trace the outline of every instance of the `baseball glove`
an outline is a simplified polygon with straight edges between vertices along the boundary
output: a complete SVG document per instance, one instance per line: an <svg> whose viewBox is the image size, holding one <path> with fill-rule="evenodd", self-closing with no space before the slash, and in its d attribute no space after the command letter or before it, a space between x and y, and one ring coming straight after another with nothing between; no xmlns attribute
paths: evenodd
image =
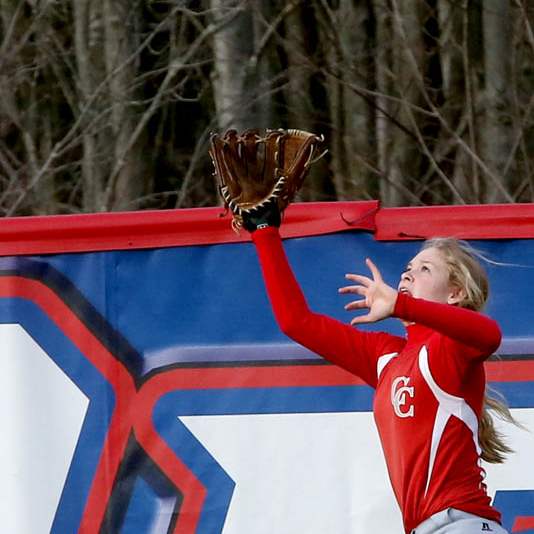
<svg viewBox="0 0 534 534"><path fill-rule="evenodd" d="M226 207L231 210L233 217L232 226L237 233L243 227L250 231L257 229L247 224L248 220L252 219L267 208L274 208L280 215L294 197L301 186L311 164L321 157L324 153L316 156L324 137L296 129L280 130L261 131L257 130L248 130L240 134L233 130L229 130L223 135L214 134L211 138L210 155L214 164L219 191Z"/></svg>

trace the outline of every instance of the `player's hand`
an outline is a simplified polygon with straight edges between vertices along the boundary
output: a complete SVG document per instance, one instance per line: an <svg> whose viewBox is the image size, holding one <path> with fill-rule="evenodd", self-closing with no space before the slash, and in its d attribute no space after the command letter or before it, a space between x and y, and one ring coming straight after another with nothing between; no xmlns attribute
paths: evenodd
<svg viewBox="0 0 534 534"><path fill-rule="evenodd" d="M354 294L362 296L364 298L348 303L344 308L349 311L364 309L369 309L367 314L357 316L352 319L351 325L363 323L372 323L386 318L392 315L397 297L397 291L383 281L381 274L376 266L371 260L367 258L366 263L370 270L372 278L366 276L355 274L346 274L345 277L356 284L343 287L339 289L339 293L344 294Z"/></svg>

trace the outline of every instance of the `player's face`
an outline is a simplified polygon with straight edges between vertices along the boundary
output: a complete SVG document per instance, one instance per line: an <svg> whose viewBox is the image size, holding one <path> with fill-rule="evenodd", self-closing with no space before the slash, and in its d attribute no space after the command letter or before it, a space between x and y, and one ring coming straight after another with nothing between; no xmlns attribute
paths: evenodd
<svg viewBox="0 0 534 534"><path fill-rule="evenodd" d="M428 248L417 254L407 265L405 270L402 274L398 288L399 292L405 292L414 297L436 302L454 304L459 301L459 290L450 284L448 267L442 254L437 248Z"/></svg>

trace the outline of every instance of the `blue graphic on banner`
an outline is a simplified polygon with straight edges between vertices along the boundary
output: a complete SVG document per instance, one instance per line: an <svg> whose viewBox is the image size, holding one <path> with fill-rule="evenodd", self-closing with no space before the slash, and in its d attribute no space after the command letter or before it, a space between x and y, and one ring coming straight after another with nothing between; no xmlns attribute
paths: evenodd
<svg viewBox="0 0 534 534"><path fill-rule="evenodd" d="M241 369L253 369L270 381L269 367L302 366L304 374L323 365L317 356L290 342L277 328L266 296L254 250L251 244L241 244L138 251L74 254L0 260L0 278L18 277L21 290L12 292L8 283L0 299L0 323L19 324L90 401L55 515L52 532L77 532L82 524L85 532L195 532L199 534L223 532L236 487L236 479L180 419L185 416L212 417L220 416L347 413L372 411L372 391L367 386L338 383L282 386L273 379L269 384L241 387L238 377ZM284 246L312 309L348 322L349 317L337 292L346 272L365 272L364 257L371 257L379 266L386 281L395 286L403 266L420 247L415 242L377 243L366 233L343 234L290 240ZM534 300L531 267L534 263L534 241L475 242L496 264L487 265L493 293L487 312L498 320L505 334L501 352L504 359L527 359L534 354L531 305ZM116 385L92 359L96 356L82 351L68 329L77 320L86 328L85 338L93 336L132 382L131 405L115 430L111 419L118 405ZM534 517L533 490L498 490L494 503L503 513L504 525L511 531L516 517ZM534 383L526 381L496 383L513 408L534 409ZM116 471L109 483L96 477L108 438L123 447ZM198 371L199 383L177 386L164 383L165 373L190 369ZM233 369L236 379L228 384L205 385L201 378L218 369ZM398 321L388 320L380 328L401 335L402 327ZM70 320L54 301L48 292L71 312ZM201 487L206 495L198 501L191 488ZM192 501L194 512L183 514L183 507ZM45 296L37 298L34 282L39 284ZM98 526L90 522L100 516Z"/></svg>

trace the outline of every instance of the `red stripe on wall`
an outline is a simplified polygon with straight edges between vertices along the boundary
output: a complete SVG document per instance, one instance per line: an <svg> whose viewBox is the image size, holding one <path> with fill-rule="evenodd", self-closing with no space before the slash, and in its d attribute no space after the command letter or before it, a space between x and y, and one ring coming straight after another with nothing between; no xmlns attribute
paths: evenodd
<svg viewBox="0 0 534 534"><path fill-rule="evenodd" d="M485 363L486 373L487 380L493 382L534 381L534 360L514 361L493 361Z"/></svg>
<svg viewBox="0 0 534 534"><path fill-rule="evenodd" d="M425 207L406 207L383 209L378 212L376 218L376 225L377 229L375 236L377 240L404 240L423 239L441 236L454 237L464 239L493 239L530 238L534 237L534 204L502 204L498 205L441 206Z"/></svg>
<svg viewBox="0 0 534 534"><path fill-rule="evenodd" d="M17 255L135 249L245 242L250 240L249 234L243 230L239 236L230 229L231 216L220 207L173 210L5 218L0 221L0 255ZM534 204L524 204L380 208L378 201L358 202L324 202L296 203L289 206L285 213L281 231L282 237L287 238L320 235L351 230L373 232L377 240L411 240L443 235L472 239L497 239L534 238Z"/></svg>
<svg viewBox="0 0 534 534"><path fill-rule="evenodd" d="M250 240L249 232L243 231L238 235L231 228L231 217L222 207L172 210L27 217L19 217L0 220L0 255L17 255L135 249L245 242ZM374 231L374 216L378 208L378 201L363 202L315 203L302 203L289 206L285 213L281 233L284 238L325 234L346 230Z"/></svg>
<svg viewBox="0 0 534 534"><path fill-rule="evenodd" d="M132 378L125 367L113 356L101 342L72 311L61 298L45 285L38 281L16 276L0 277L0 297L22 298L34 303L54 322L63 333L98 370L113 388L115 396L115 406L98 465L85 506L78 534L92 534L100 530L107 504L111 495L114 479L118 470L132 425L132 414L130 407L135 395L135 387Z"/></svg>
<svg viewBox="0 0 534 534"><path fill-rule="evenodd" d="M516 518L512 528L512 532L515 533L530 531L534 528L534 516L526 517L518 517Z"/></svg>

